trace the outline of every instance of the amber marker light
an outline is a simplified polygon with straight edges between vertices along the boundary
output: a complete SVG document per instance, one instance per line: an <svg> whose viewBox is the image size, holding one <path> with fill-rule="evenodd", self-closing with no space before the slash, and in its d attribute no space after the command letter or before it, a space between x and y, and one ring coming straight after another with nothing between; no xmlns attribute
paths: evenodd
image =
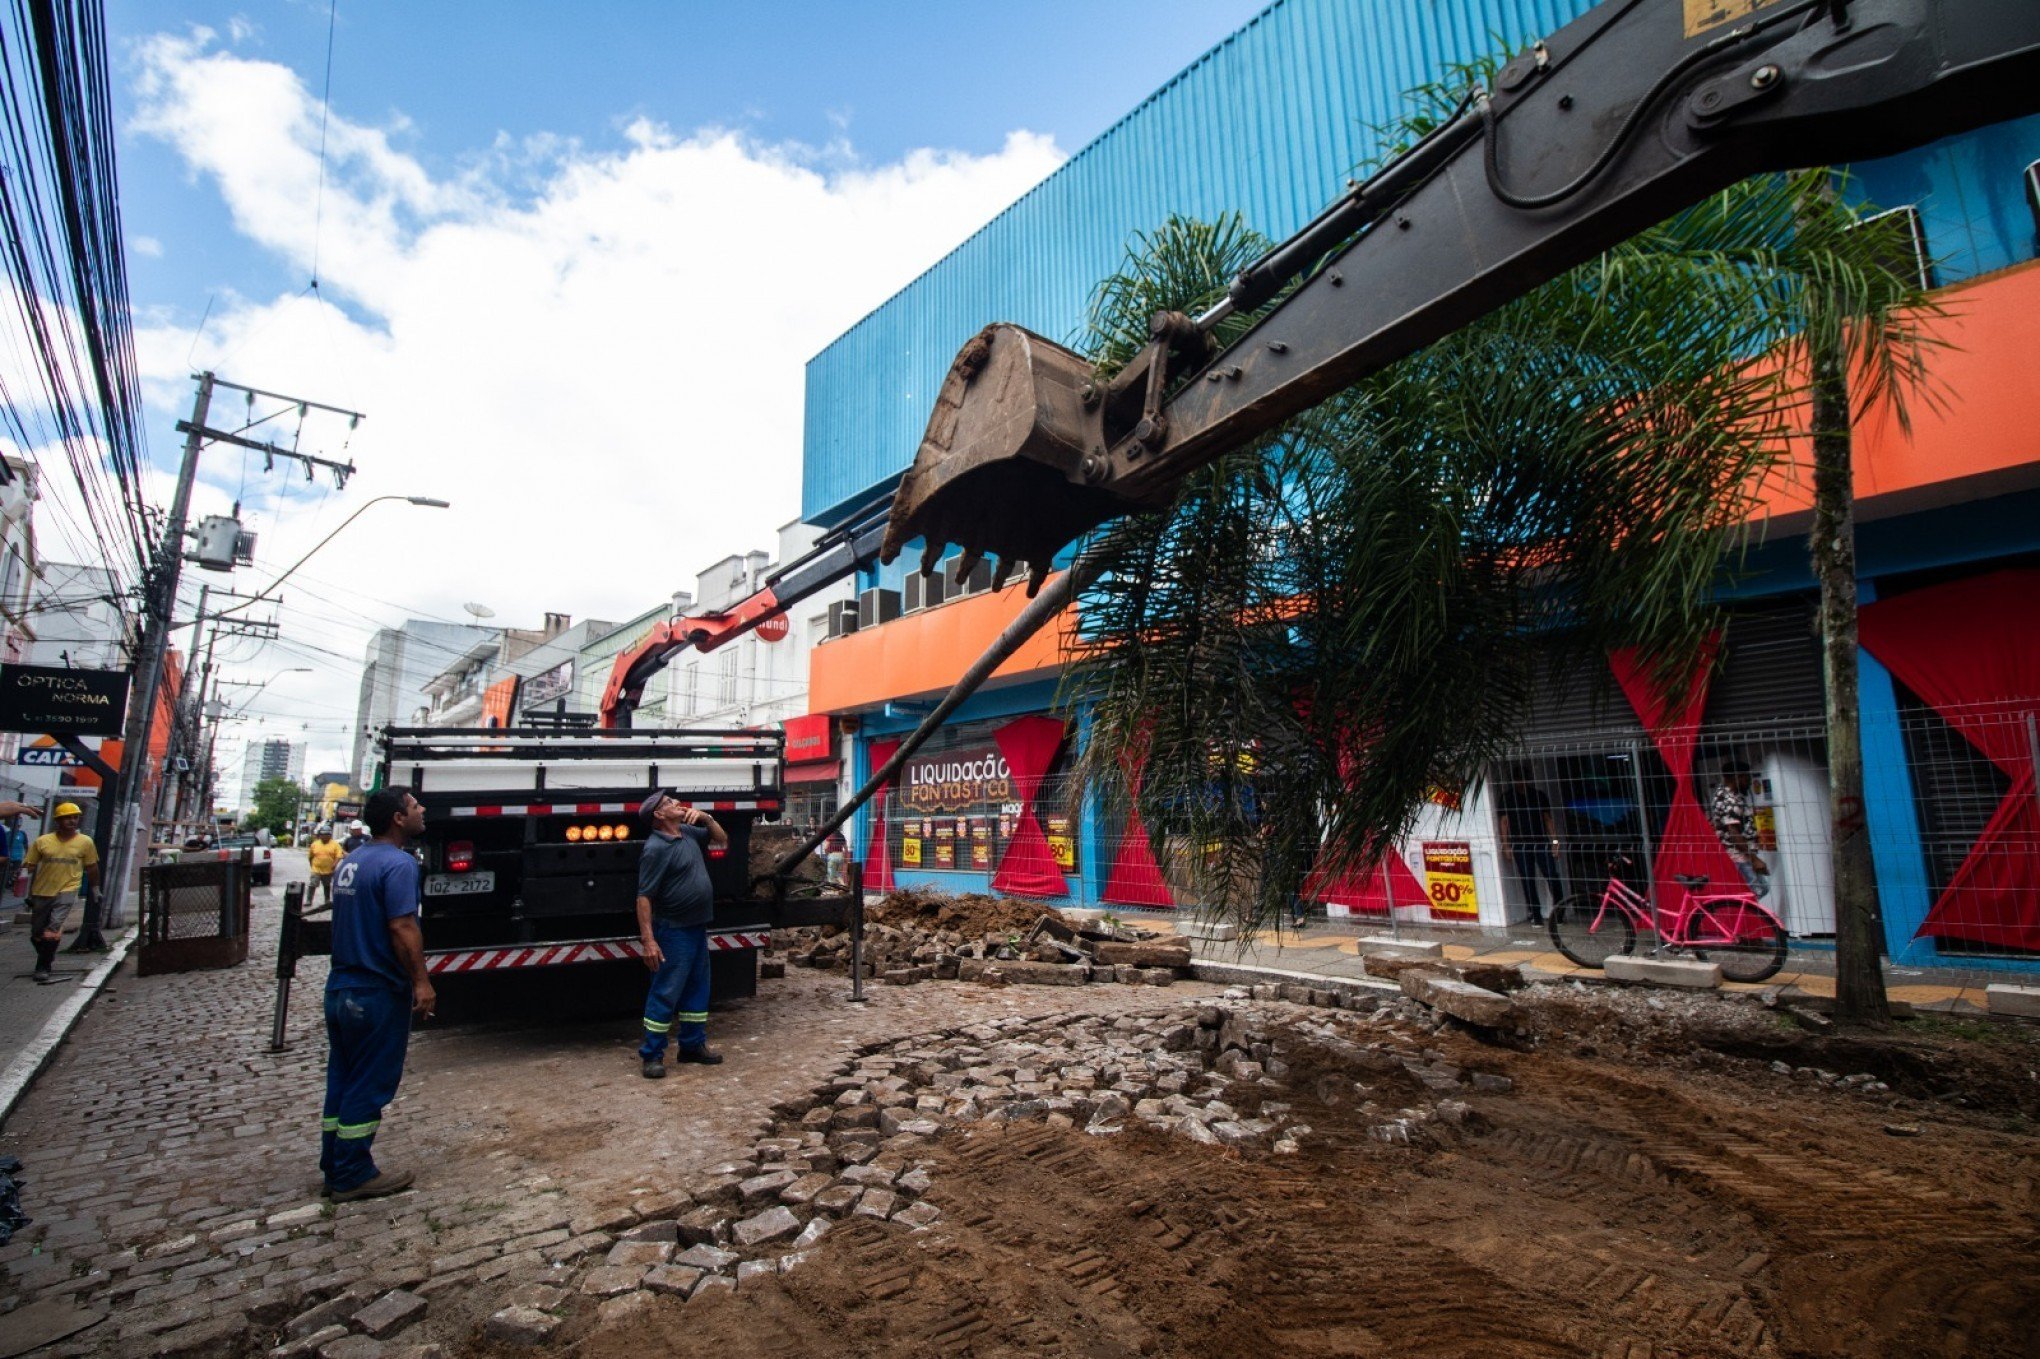
<svg viewBox="0 0 2040 1359"><path fill-rule="evenodd" d="M565 833L567 841L576 842L581 839L581 828L577 826L568 826Z"/></svg>
<svg viewBox="0 0 2040 1359"><path fill-rule="evenodd" d="M615 829L615 838L620 841L628 839L630 834L630 827L626 824L620 824Z"/></svg>
<svg viewBox="0 0 2040 1359"><path fill-rule="evenodd" d="M596 832L599 839L603 841L608 841L614 839L614 827L607 825L603 825Z"/></svg>

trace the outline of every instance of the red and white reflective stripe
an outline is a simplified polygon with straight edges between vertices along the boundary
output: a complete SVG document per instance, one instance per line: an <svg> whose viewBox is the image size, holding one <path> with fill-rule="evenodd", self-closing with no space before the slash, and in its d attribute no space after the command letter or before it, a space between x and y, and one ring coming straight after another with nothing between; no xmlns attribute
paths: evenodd
<svg viewBox="0 0 2040 1359"><path fill-rule="evenodd" d="M448 815L474 817L572 815L592 815L636 813L641 803L528 804L520 806L510 804L459 806L448 809ZM756 801L738 801L680 802L679 805L713 811L779 811L782 804L777 800Z"/></svg>
<svg viewBox="0 0 2040 1359"><path fill-rule="evenodd" d="M640 946L632 940L581 942L428 953L426 958L428 974L469 973L527 967L550 966L640 958ZM765 947L769 941L769 931L741 931L710 934L708 940L711 951L718 951Z"/></svg>
<svg viewBox="0 0 2040 1359"><path fill-rule="evenodd" d="M449 808L450 815L491 817L510 815L589 815L635 813L641 805L636 802L620 803L569 803L514 805L501 804Z"/></svg>
<svg viewBox="0 0 2040 1359"><path fill-rule="evenodd" d="M627 941L593 941L587 942L429 953L426 960L429 973L461 973L514 968L629 959L639 957L638 945Z"/></svg>

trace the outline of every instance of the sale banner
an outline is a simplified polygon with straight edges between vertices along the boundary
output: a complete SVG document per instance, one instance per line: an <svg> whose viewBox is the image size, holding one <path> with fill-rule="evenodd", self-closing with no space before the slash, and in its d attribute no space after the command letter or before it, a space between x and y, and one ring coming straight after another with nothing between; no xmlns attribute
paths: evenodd
<svg viewBox="0 0 2040 1359"><path fill-rule="evenodd" d="M1435 919L1455 921L1476 921L1479 914L1470 843L1457 841L1445 842L1426 841L1421 846L1431 916Z"/></svg>

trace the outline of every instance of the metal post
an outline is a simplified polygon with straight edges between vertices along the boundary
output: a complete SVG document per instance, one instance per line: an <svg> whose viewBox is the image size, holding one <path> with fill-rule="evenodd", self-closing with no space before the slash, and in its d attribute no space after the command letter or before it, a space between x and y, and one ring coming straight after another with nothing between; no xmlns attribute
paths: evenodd
<svg viewBox="0 0 2040 1359"><path fill-rule="evenodd" d="M851 897L852 925L851 956L852 983L851 1002L864 1003L862 943L864 930L864 899L861 861L851 859L846 862L846 875Z"/></svg>
<svg viewBox="0 0 2040 1359"><path fill-rule="evenodd" d="M1379 865L1391 937L1399 939L1399 921L1393 896L1393 882L1388 863L1387 855L1398 852L1391 843L1380 860Z"/></svg>
<svg viewBox="0 0 2040 1359"><path fill-rule="evenodd" d="M1635 793L1645 881L1643 890L1652 907L1652 929L1656 932L1658 920L1658 904L1654 867L1654 853L1649 820L1650 811L1641 772L1642 753L1638 743L1632 740L1628 743L1633 784Z"/></svg>
<svg viewBox="0 0 2040 1359"><path fill-rule="evenodd" d="M286 885L276 964L277 990L269 1051L280 1052L286 1049L285 1031L291 984L294 977L306 884L297 882Z"/></svg>

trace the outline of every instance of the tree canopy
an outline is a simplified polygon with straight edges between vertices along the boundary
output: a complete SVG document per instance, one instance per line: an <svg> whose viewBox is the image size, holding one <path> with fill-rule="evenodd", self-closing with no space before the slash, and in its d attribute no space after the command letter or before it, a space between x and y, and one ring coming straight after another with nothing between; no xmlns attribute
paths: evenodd
<svg viewBox="0 0 2040 1359"><path fill-rule="evenodd" d="M1828 325L1850 354L1860 403L1887 399L1918 381L1925 360L1911 316L1923 300L1892 232L1841 205L1827 170L1754 179L1706 201L1321 404L1271 437L1192 476L1167 510L1110 522L1087 545L1109 568L1083 598L1084 652L1067 671L1064 698L1092 713L1084 770L1093 785L1124 799L1129 764L1143 763L1142 811L1153 835L1189 847L1207 903L1265 918L1297 892L1313 867L1368 866L1436 790L1468 787L1516 741L1536 687L1601 667L1610 648L1633 647L1676 679L1718 622L1712 591L1751 528L1760 491L1800 429L1809 325ZM1203 311L1267 244L1238 220L1172 220L1134 242L1124 269L1097 290L1088 349L1108 374L1136 353L1154 310Z"/></svg>

